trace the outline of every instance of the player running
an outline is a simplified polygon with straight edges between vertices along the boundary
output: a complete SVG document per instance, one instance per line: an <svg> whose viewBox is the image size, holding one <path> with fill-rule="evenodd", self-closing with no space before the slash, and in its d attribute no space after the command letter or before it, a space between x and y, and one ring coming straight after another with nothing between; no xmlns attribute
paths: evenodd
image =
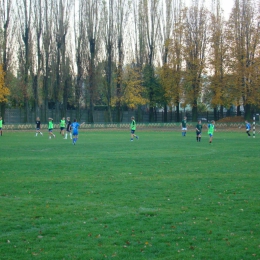
<svg viewBox="0 0 260 260"><path fill-rule="evenodd" d="M65 117L63 117L60 122L60 135L61 133L63 137L64 135L64 131L66 124Z"/></svg>
<svg viewBox="0 0 260 260"><path fill-rule="evenodd" d="M246 127L246 132L249 138L251 136L250 132L251 128L251 124L247 121L245 121Z"/></svg>
<svg viewBox="0 0 260 260"><path fill-rule="evenodd" d="M50 140L52 136L53 137L55 138L55 136L52 131L53 131L53 119L51 118L47 119L49 120L48 127L49 134L49 138Z"/></svg>
<svg viewBox="0 0 260 260"><path fill-rule="evenodd" d="M80 124L78 123L76 119L74 119L74 121L71 125L72 132L73 138L73 145L75 145L77 140L78 140L78 129L82 124L83 126L84 122Z"/></svg>
<svg viewBox="0 0 260 260"><path fill-rule="evenodd" d="M41 129L41 124L40 119L38 116L36 119L36 138L39 132L43 137L43 133L39 130Z"/></svg>
<svg viewBox="0 0 260 260"><path fill-rule="evenodd" d="M131 119L132 121L130 125L131 138L130 141L133 141L134 136L137 140L138 139L140 138L136 135L135 134L136 128L136 124L134 116L132 116Z"/></svg>

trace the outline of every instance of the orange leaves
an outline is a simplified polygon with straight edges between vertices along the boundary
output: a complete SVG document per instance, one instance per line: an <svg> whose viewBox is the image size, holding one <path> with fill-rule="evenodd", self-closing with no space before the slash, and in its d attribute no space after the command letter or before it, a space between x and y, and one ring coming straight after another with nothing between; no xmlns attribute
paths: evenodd
<svg viewBox="0 0 260 260"><path fill-rule="evenodd" d="M122 96L119 98L122 103L127 105L129 108L134 109L139 105L143 105L147 103L149 101L144 97L145 89L142 85L142 81L141 72L136 68L130 67L132 66L127 66L125 70L125 73L123 79L123 86ZM118 98L118 97L114 99L113 98L112 103L115 104Z"/></svg>
<svg viewBox="0 0 260 260"><path fill-rule="evenodd" d="M4 76L5 78L5 72L4 72L2 64L0 64L0 103L5 102L7 102L7 96L10 95L10 91L9 90L5 85L5 81Z"/></svg>

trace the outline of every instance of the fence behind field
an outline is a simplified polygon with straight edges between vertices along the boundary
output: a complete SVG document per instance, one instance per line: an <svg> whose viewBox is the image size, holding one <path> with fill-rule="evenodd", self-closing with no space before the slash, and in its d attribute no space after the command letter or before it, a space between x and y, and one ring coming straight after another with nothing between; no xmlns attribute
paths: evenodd
<svg viewBox="0 0 260 260"><path fill-rule="evenodd" d="M164 111L153 112L153 119L149 120L149 111L131 111L123 111L122 114L121 123L127 123L131 120L131 116L135 116L137 122L142 123L169 123L178 122L177 118L177 113L173 111L174 112L167 112L167 116ZM5 114L5 124L21 124L25 122L25 114L23 109L15 108L6 109ZM206 112L198 113L198 119L202 119L202 121L207 122L213 120L218 120L225 117L230 116L236 116L236 113L228 113L224 112L222 115L219 111L216 115L216 118L214 118L214 113L210 111ZM94 123L107 123L107 111L94 110ZM88 117L89 113L88 110L81 110L79 115L77 119L81 122L88 122ZM27 124L34 123L37 116L41 117L43 123L45 123L41 114L37 115L33 112L30 112L27 116L28 119ZM55 110L49 109L47 112L47 117L53 118L55 122L60 122L61 117L56 115ZM192 121L192 115L191 111L181 111L179 115L179 121L185 116L187 117L187 121L190 122ZM76 116L76 110L66 110L66 117L70 117L72 121ZM116 123L116 111L112 111L112 123Z"/></svg>

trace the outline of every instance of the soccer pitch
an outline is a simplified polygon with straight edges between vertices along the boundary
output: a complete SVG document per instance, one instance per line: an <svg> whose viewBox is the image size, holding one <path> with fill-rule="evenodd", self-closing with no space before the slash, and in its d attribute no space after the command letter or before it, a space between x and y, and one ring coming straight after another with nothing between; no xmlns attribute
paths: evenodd
<svg viewBox="0 0 260 260"><path fill-rule="evenodd" d="M55 130L56 138L49 140L46 130L43 136L36 137L34 132L5 131L0 139L0 231L0 260L35 259L157 259L260 259L260 223L259 219L260 207L260 179L259 175L260 137L248 138L245 132L215 132L212 145L208 143L208 136L204 131L200 144L196 140L195 131L188 131L187 136L182 138L180 131L136 131L141 139L130 142L130 131L102 131L80 131L77 145L72 145L71 139L65 140Z"/></svg>

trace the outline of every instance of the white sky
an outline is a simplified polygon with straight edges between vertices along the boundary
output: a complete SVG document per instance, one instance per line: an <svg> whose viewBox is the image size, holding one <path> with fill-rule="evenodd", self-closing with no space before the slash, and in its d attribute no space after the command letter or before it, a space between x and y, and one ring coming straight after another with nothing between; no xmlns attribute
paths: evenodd
<svg viewBox="0 0 260 260"><path fill-rule="evenodd" d="M234 4L234 1L236 0L220 0L220 4L222 9L223 9L224 15L227 19L228 18L232 8L233 8ZM210 10L212 2L212 0L204 0L205 2L205 4L209 9ZM184 0L184 2L188 7L191 4L192 0Z"/></svg>

